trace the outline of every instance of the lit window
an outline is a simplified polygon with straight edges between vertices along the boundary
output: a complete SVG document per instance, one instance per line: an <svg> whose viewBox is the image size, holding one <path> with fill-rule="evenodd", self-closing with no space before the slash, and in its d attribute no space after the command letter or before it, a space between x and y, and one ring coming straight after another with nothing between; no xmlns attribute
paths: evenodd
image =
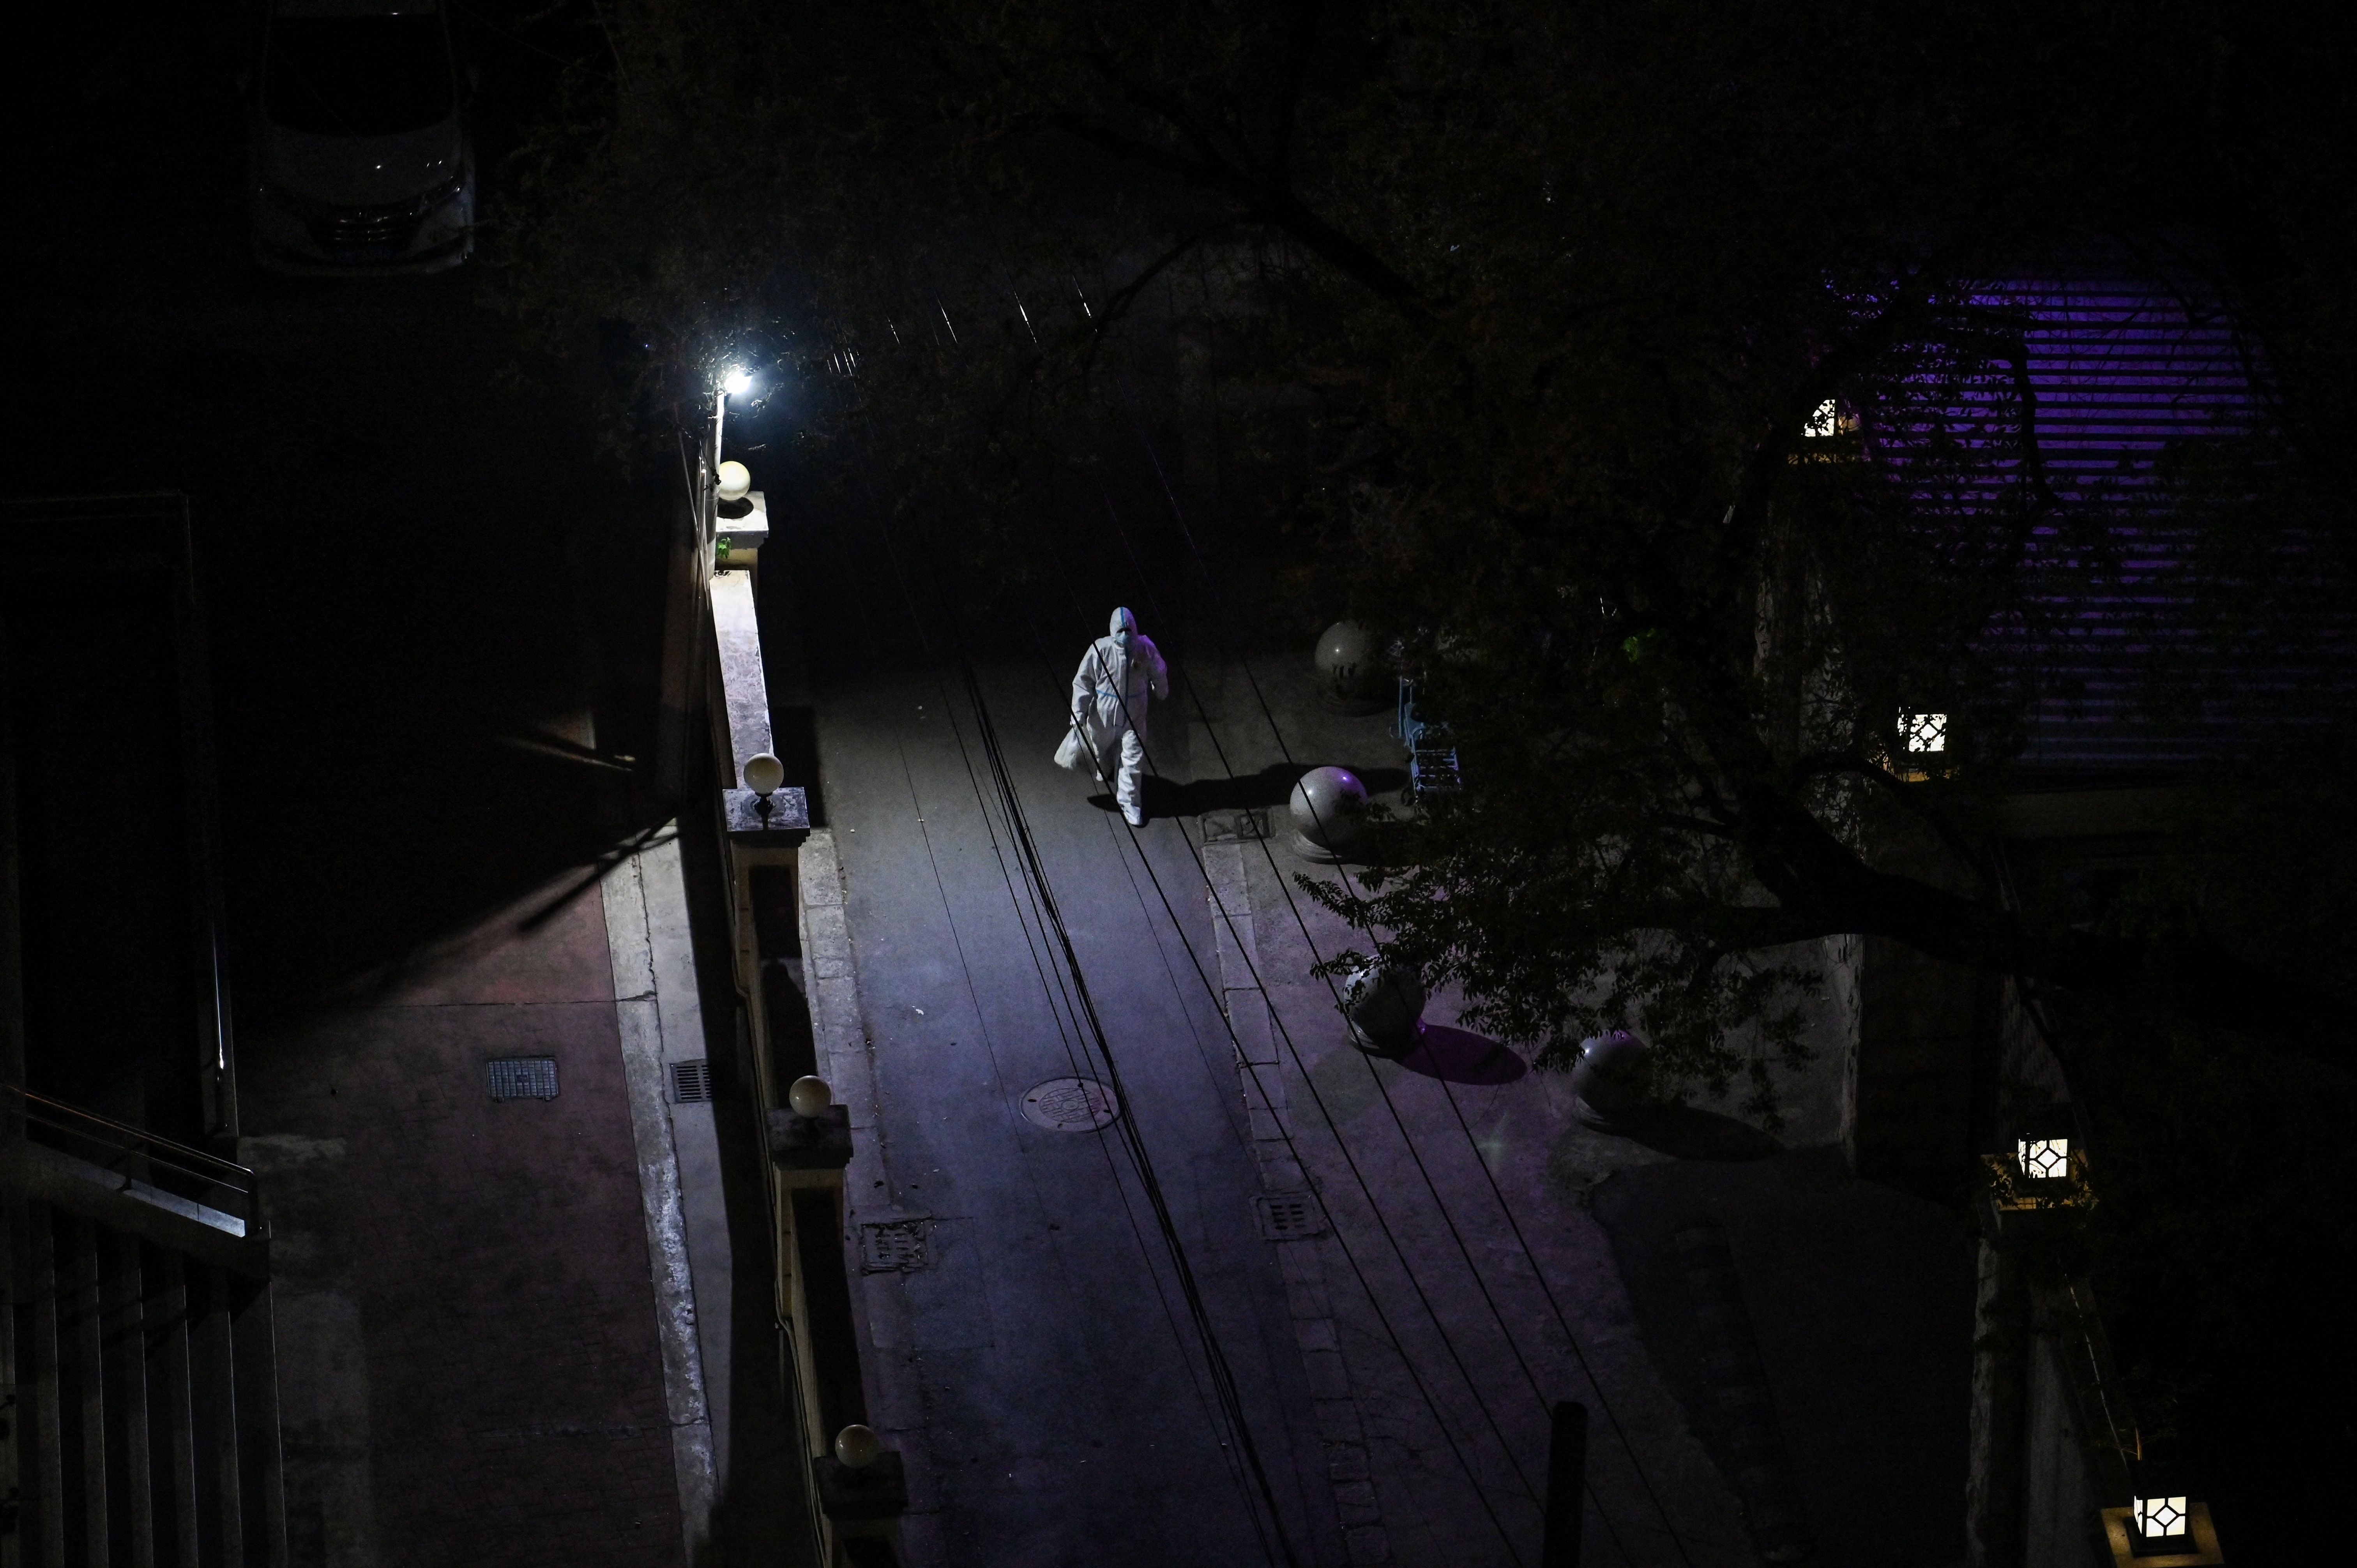
<svg viewBox="0 0 2357 1568"><path fill-rule="evenodd" d="M2056 1179L2067 1176L2069 1156L2067 1138L2035 1139L2026 1139L2018 1141L2018 1161L2025 1176L2038 1180Z"/></svg>
<svg viewBox="0 0 2357 1568"><path fill-rule="evenodd" d="M2184 1496L2135 1498L2135 1521L2139 1533L2147 1539L2184 1536L2188 1528L2188 1499Z"/></svg>
<svg viewBox="0 0 2357 1568"><path fill-rule="evenodd" d="M1843 424L1836 400L1829 399L1820 404L1810 416L1804 428L1804 435L1811 438L1830 437L1842 433Z"/></svg>
<svg viewBox="0 0 2357 1568"><path fill-rule="evenodd" d="M1927 714L1901 713L1900 726L1904 738L1905 749L1911 754L1936 754L1944 752L1949 716L1943 713Z"/></svg>

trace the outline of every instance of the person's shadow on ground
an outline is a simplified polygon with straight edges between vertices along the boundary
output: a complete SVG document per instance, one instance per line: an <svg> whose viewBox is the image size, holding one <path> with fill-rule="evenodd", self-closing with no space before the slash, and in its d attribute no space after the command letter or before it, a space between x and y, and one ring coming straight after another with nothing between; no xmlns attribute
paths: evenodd
<svg viewBox="0 0 2357 1568"><path fill-rule="evenodd" d="M1198 817L1212 811L1281 808L1288 804L1294 786L1312 767L1302 764L1276 764L1254 774L1180 781L1165 777L1148 776L1144 781L1144 803L1149 817ZM1396 793L1408 784L1408 773L1402 768L1363 768L1344 764L1363 783L1372 800ZM1105 811L1118 809L1111 793L1100 793L1090 796L1090 803Z"/></svg>

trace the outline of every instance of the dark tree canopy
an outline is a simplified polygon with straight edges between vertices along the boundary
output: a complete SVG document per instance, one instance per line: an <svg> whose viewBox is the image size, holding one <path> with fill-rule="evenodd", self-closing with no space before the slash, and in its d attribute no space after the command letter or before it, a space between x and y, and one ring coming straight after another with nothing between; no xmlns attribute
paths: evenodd
<svg viewBox="0 0 2357 1568"><path fill-rule="evenodd" d="M1500 1031L1555 1047L1623 1020L1653 1034L1679 1067L1717 1084L1795 1038L1804 940L1862 932L2059 987L2139 987L2186 975L2185 1007L2216 1012L2266 961L2191 918L2101 923L2004 897L1976 853L2047 671L1992 654L1985 631L2105 575L2105 524L2044 484L2019 383L2020 328L1990 296L1992 283L2075 260L2148 272L2251 323L2265 420L2180 464L2186 517L2212 525L2243 600L2216 613L2222 636L2266 622L2271 553L2298 530L2311 575L2346 582L2330 460L2347 364L2348 173L2330 112L2343 44L2249 7L2093 3L1925 9L1851 4L964 5L957 0L829 8L622 0L604 11L610 53L582 78L583 122L540 149L539 207L511 249L513 297L550 321L621 321L657 350L640 392L692 399L722 356L757 350L799 366L813 391L803 446L814 471L857 448L891 465L903 504L957 510L981 575L1056 472L1087 468L1106 408L1158 397L1141 324L1182 315L1217 339L1250 442L1268 581L1347 580L1348 605L1303 600L1304 623L1343 607L1383 629L1461 748L1467 787L1398 824L1366 919ZM1937 775L1907 777L1900 714L1937 709L1955 721ZM1995 389L1996 425L1950 439L1941 412L1963 385ZM2315 975L2273 988L2279 1026L2316 1037ZM1879 456L1900 430L1913 442L1903 484ZM1975 489L1927 529L1925 495ZM1809 434L1828 400L1844 430Z"/></svg>

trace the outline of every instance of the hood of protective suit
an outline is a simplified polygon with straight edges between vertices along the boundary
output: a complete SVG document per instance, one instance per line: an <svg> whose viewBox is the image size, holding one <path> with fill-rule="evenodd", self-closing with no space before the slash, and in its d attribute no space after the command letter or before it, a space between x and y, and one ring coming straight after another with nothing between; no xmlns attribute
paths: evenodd
<svg viewBox="0 0 2357 1568"><path fill-rule="evenodd" d="M1125 641L1138 629L1138 623L1133 612L1125 607L1113 611L1110 619L1109 635Z"/></svg>

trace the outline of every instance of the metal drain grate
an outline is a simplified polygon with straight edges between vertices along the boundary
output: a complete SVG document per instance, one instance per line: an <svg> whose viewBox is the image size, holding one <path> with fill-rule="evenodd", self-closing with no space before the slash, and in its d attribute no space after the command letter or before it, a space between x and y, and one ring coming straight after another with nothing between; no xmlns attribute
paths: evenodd
<svg viewBox="0 0 2357 1568"><path fill-rule="evenodd" d="M1286 1240L1318 1236L1326 1230L1325 1219L1313 1196L1308 1193L1256 1194L1254 1203L1263 1237L1270 1240Z"/></svg>
<svg viewBox="0 0 2357 1568"><path fill-rule="evenodd" d="M672 1097L673 1103L698 1103L710 1101L713 1098L708 1058L669 1063Z"/></svg>
<svg viewBox="0 0 2357 1568"><path fill-rule="evenodd" d="M863 1223L859 1228L863 1271L867 1273L909 1272L923 1268L928 1261L927 1221L922 1219L893 1221Z"/></svg>
<svg viewBox="0 0 2357 1568"><path fill-rule="evenodd" d="M557 1063L552 1057L494 1058L488 1063L488 1087L490 1099L497 1101L533 1099L549 1101L558 1097Z"/></svg>

